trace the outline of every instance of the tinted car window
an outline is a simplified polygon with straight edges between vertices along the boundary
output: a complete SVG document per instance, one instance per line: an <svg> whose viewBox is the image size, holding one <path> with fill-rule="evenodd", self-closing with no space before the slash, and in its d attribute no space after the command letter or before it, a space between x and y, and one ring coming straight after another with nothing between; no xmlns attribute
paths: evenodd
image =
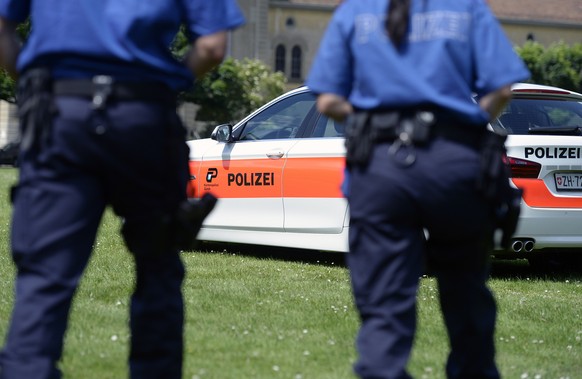
<svg viewBox="0 0 582 379"><path fill-rule="evenodd" d="M313 132L312 137L321 137L325 138L332 137L344 137L345 133L345 123L341 123L334 120L323 115L321 115L318 120L316 124Z"/></svg>
<svg viewBox="0 0 582 379"><path fill-rule="evenodd" d="M544 128L549 132L553 129L562 128L582 127L582 103L571 101L556 99L523 99L517 98L512 100L510 104L492 124L494 128L506 129L511 134L544 134Z"/></svg>
<svg viewBox="0 0 582 379"><path fill-rule="evenodd" d="M308 117L315 106L315 96L311 93L301 93L286 98L274 104L246 122L238 139L241 140L259 140L272 139L293 138L297 137L303 123L307 121Z"/></svg>

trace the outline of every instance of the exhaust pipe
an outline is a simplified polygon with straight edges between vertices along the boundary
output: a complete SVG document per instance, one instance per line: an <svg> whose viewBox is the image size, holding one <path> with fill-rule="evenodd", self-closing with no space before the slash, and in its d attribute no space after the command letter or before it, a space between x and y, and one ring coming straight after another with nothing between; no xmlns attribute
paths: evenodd
<svg viewBox="0 0 582 379"><path fill-rule="evenodd" d="M526 240L523 245L523 247L524 251L529 253L529 252L533 251L535 244L533 240Z"/></svg>
<svg viewBox="0 0 582 379"><path fill-rule="evenodd" d="M511 251L516 252L524 252L529 253L533 251L535 247L535 240L531 238L519 238L517 239L513 239L511 245Z"/></svg>
<svg viewBox="0 0 582 379"><path fill-rule="evenodd" d="M520 240L514 240L511 245L511 248L513 252L521 252L524 246L524 243Z"/></svg>

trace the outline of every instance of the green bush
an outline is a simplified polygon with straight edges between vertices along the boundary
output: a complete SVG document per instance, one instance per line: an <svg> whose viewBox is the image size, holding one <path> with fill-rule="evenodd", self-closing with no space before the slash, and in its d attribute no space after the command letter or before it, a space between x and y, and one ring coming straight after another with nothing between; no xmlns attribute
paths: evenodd
<svg viewBox="0 0 582 379"><path fill-rule="evenodd" d="M532 74L529 81L533 83L549 85L563 88L575 91L581 91L582 79L582 44L567 45L563 42L554 43L545 49L540 43L530 41L517 49L518 54L522 57Z"/></svg>
<svg viewBox="0 0 582 379"><path fill-rule="evenodd" d="M211 121L217 123L222 123L238 121L249 113L285 91L286 78L281 72L273 73L268 66L256 59L248 59L238 60L229 57L219 66L195 83L194 90L182 94L182 100L195 103L201 107L196 116L197 121Z"/></svg>

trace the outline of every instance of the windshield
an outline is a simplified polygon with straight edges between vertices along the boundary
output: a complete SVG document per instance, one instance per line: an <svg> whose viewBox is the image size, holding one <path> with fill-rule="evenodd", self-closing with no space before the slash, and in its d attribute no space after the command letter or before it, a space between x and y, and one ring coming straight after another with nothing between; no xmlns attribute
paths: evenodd
<svg viewBox="0 0 582 379"><path fill-rule="evenodd" d="M514 98L498 118L490 123L495 130L504 130L511 134L566 134L579 135L582 128L582 103L574 101L570 101L562 99Z"/></svg>

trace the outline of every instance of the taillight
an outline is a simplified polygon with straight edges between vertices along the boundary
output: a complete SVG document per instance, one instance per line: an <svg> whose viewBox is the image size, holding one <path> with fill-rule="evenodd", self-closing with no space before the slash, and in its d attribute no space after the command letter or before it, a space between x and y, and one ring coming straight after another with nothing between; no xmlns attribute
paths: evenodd
<svg viewBox="0 0 582 379"><path fill-rule="evenodd" d="M504 162L509 166L510 170L510 176L514 178L538 178L539 174L541 170L541 164L534 162L522 159L504 156Z"/></svg>

